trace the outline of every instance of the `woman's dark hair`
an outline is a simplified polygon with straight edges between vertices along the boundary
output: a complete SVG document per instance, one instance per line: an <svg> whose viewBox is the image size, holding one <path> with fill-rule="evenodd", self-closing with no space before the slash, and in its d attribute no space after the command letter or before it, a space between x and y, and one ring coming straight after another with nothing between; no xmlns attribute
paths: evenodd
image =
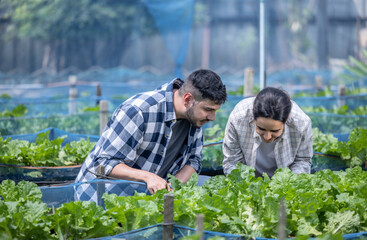
<svg viewBox="0 0 367 240"><path fill-rule="evenodd" d="M292 108L292 103L290 98L288 94L284 91L280 89L272 87L266 87L258 93L254 101L253 109L253 113L255 120L259 117L270 118L274 120L280 121L284 124L287 120Z"/></svg>
<svg viewBox="0 0 367 240"><path fill-rule="evenodd" d="M223 104L226 100L227 97L226 88L221 79L219 75L212 71L204 69L200 69L193 72L188 76L183 85L178 92L182 95L188 92L192 93L196 101L200 101L208 99L217 104Z"/></svg>

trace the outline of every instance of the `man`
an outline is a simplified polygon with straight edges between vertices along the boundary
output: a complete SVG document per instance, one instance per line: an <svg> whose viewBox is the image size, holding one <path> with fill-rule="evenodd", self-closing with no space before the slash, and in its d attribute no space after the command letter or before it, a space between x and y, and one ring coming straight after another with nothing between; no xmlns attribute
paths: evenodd
<svg viewBox="0 0 367 240"><path fill-rule="evenodd" d="M217 74L209 70L197 70L190 74L184 83L178 78L153 91L138 94L128 99L116 109L96 145L86 159L77 177L75 182L84 182L95 178L96 168L101 165L105 167L105 176L132 181L145 182L148 190L152 194L161 189L171 190L167 178L167 174L172 174L183 183L187 182L194 172L200 173L201 168L202 134L201 127L209 121L215 121L215 113L226 100L226 88ZM81 185L77 190L77 197L81 200L96 200L96 188L91 185ZM112 192L113 184L106 186L106 190Z"/></svg>

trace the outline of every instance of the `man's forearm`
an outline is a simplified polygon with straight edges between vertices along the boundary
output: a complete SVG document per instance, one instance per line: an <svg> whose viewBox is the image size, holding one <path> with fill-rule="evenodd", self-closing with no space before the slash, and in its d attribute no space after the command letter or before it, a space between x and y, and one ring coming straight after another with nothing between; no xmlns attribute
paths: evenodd
<svg viewBox="0 0 367 240"><path fill-rule="evenodd" d="M146 171L129 167L125 164L118 164L112 169L109 175L111 177L131 181L145 182L147 181L147 177L151 173Z"/></svg>
<svg viewBox="0 0 367 240"><path fill-rule="evenodd" d="M191 178L192 174L196 172L196 171L193 167L189 165L185 165L181 170L177 172L175 176L180 182L184 184L185 183Z"/></svg>

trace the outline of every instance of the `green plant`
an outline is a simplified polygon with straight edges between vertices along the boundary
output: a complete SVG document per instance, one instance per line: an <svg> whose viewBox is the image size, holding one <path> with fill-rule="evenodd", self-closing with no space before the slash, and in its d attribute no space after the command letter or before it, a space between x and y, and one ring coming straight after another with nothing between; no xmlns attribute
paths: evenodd
<svg viewBox="0 0 367 240"><path fill-rule="evenodd" d="M337 141L339 140L330 134L324 134L317 129L313 129L313 147L314 151L322 152L323 153L332 155L337 156L346 161L346 165L350 167L361 166L367 167L367 129L361 127L357 127L351 131L347 142Z"/></svg>
<svg viewBox="0 0 367 240"><path fill-rule="evenodd" d="M230 95L239 96L243 96L244 92L244 86L240 86L235 90L229 90L228 93ZM259 92L260 91L260 87L258 85L254 85L253 87L253 91L251 91L255 94Z"/></svg>
<svg viewBox="0 0 367 240"><path fill-rule="evenodd" d="M6 100L10 100L12 97L8 94L4 93L0 95L0 99Z"/></svg>
<svg viewBox="0 0 367 240"><path fill-rule="evenodd" d="M53 140L49 140L49 131L38 134L35 142L33 143L23 140L11 140L10 138L4 139L0 136L0 162L6 164L11 164L23 166L65 166L81 164L95 145L95 143L88 140L81 139L81 140L68 143L63 147L61 145L64 140L65 136Z"/></svg>
<svg viewBox="0 0 367 240"><path fill-rule="evenodd" d="M26 105L21 104L19 105L18 105L12 109L10 111L7 107L3 112L0 112L0 118L7 117L23 117L28 111L27 107L24 106Z"/></svg>
<svg viewBox="0 0 367 240"><path fill-rule="evenodd" d="M313 174L294 174L287 168L278 169L271 179L266 175L262 178L255 178L254 168L240 164L227 176L216 176L211 178L201 187L197 186L198 177L195 173L185 185L171 175L170 179L174 196L174 218L175 224L195 228L197 214L204 214L204 230L243 235L247 240L256 237L272 238L277 237L277 227L279 219L279 205L280 199L284 199L286 204L286 229L288 237L295 237L299 240L311 237L320 237L317 239L339 239L344 234L364 231L367 227L366 205L367 199L367 172L358 167L349 168L345 171L333 172L329 170L323 170ZM16 185L13 181L5 180L0 185L0 236L4 239L81 239L108 236L153 225L163 222L163 210L164 196L168 191L163 189L152 195L137 193L133 196L120 196L105 193L103 197L105 201L106 210L92 202L83 202L77 201L64 204L60 207L51 211L41 200L42 193L35 183L21 182Z"/></svg>
<svg viewBox="0 0 367 240"><path fill-rule="evenodd" d="M341 74L340 76L344 81L351 82L367 76L367 64L363 61L366 61L367 57L367 51L364 49L362 49L363 59L359 60L352 56L349 57L349 64L345 64L344 67L346 71L346 72Z"/></svg>

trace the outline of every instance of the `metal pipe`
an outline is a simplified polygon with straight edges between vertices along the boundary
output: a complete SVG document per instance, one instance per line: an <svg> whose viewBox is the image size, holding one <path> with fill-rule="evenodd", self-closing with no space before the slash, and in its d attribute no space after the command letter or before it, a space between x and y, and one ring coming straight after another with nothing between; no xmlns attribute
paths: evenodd
<svg viewBox="0 0 367 240"><path fill-rule="evenodd" d="M265 71L265 57L264 30L264 0L260 0L260 27L259 25L260 31L259 35L260 41L260 66L259 70L260 84L260 90L262 90L265 86L266 88Z"/></svg>

